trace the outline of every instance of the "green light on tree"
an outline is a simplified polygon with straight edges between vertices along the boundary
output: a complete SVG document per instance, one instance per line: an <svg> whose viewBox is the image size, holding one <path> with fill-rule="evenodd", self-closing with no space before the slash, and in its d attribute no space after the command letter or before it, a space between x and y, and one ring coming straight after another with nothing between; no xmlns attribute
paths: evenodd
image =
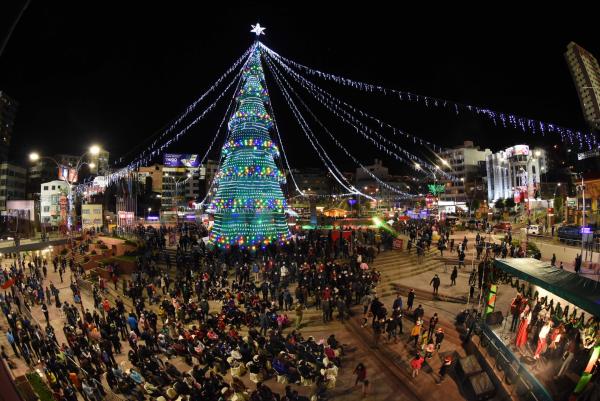
<svg viewBox="0 0 600 401"><path fill-rule="evenodd" d="M445 192L445 185L439 184L429 184L427 185L428 189L429 193L430 193L434 196L438 196L440 194Z"/></svg>

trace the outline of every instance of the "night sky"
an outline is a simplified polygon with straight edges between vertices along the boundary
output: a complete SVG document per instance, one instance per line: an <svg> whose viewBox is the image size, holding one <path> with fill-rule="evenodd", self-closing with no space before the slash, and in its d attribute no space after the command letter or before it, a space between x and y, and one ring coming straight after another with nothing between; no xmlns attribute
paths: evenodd
<svg viewBox="0 0 600 401"><path fill-rule="evenodd" d="M563 54L569 41L574 40L600 58L600 42L591 17L562 12L551 17L514 10L472 13L478 10L435 9L433 5L417 11L402 7L374 9L348 8L348 2L324 10L321 3L291 2L292 6L262 6L258 3L194 9L173 5L155 6L145 2L134 6L108 2L43 2L34 0L25 12L0 60L0 88L20 102L10 158L23 164L28 151L35 149L43 153L81 153L94 141L111 151L111 158L129 160L146 146L148 139L165 127L229 67L254 40L249 27L257 21L268 28L262 42L284 56L321 70L389 87L492 108L585 130L579 103ZM323 87L400 128L444 146L453 146L467 139L494 150L517 143L554 144L559 139L496 129L488 121L424 108L377 95L363 94L321 81ZM293 167L320 165L286 105L271 75L266 75L278 123ZM176 152L203 153L224 113L228 99L169 150ZM313 104L318 115L361 161L368 163L379 154L344 125ZM23 2L15 0L0 9L0 39L4 37ZM320 133L324 145L342 168L351 169L353 164ZM400 169L385 156L386 163Z"/></svg>

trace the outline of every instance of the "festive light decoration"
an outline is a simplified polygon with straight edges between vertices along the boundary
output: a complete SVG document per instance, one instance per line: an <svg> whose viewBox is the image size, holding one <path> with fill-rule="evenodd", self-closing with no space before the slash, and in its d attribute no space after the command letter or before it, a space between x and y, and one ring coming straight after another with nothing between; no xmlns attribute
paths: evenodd
<svg viewBox="0 0 600 401"><path fill-rule="evenodd" d="M271 58L279 63L284 70L311 95L328 109L331 113L335 115L345 123L351 126L358 133L371 142L374 146L399 160L413 168L416 161L424 165L427 170L414 169L418 171L427 171L431 174L435 167L419 157L409 152L369 127L341 106L343 105L360 114L375 119L383 127L383 122L363 112L344 102L300 75L290 68L275 58ZM427 145L432 146L435 150L436 145L400 131L399 132L412 139L415 144ZM442 174L447 175L449 179L452 177L443 171ZM389 145L394 149L386 148L385 144ZM401 154L396 153L398 150Z"/></svg>
<svg viewBox="0 0 600 401"><path fill-rule="evenodd" d="M208 95L217 90L217 89L221 84L231 73L239 68L248 58L257 45L256 43L251 46L214 82L203 94L187 107L181 115L153 141L151 145L129 164L129 167L133 168L141 165L142 159L146 156L153 153L156 149L161 141L162 140L175 130L175 129L191 112L195 110L199 103L201 103ZM164 145L160 147L161 151L168 145ZM226 87L229 88L230 84ZM227 91L226 88L223 92Z"/></svg>
<svg viewBox="0 0 600 401"><path fill-rule="evenodd" d="M524 117L509 113L495 111L488 108L481 107L428 96L420 95L405 91L396 90L345 78L337 75L323 72L301 64L280 55L261 43L261 48L271 56L290 66L314 76L369 93L377 92L386 95L393 95L402 101L416 102L423 105L452 111L456 113L463 112L468 112L487 119L497 125L508 127L535 134L539 132L543 135L550 133L559 134L563 142L576 144L581 148L587 147L591 149L600 147L597 136L593 133L585 133L550 123Z"/></svg>
<svg viewBox="0 0 600 401"><path fill-rule="evenodd" d="M281 76L278 70L267 60L267 63L271 69L276 80L290 107L298 112L297 118L301 115L292 99L291 98L286 87L292 92L321 128L329 135L333 142L365 172L369 175L383 187L406 198L411 198L415 196L388 184L380 179L356 159L335 137L323 124L290 85L285 78ZM358 192L353 186L351 190L353 190L360 194L373 200L373 198L363 193Z"/></svg>
<svg viewBox="0 0 600 401"><path fill-rule="evenodd" d="M282 86L277 75L274 74L276 80L298 123L318 156L328 170L331 176L346 190L352 193L361 195L370 199L373 200L375 199L357 190L337 168L325 151L295 105L287 92Z"/></svg>
<svg viewBox="0 0 600 401"><path fill-rule="evenodd" d="M445 192L445 185L441 184L437 184L433 183L435 184L428 184L427 186L429 193L430 193L434 196L438 196L440 194Z"/></svg>
<svg viewBox="0 0 600 401"><path fill-rule="evenodd" d="M217 246L224 248L237 245L243 248L279 242L287 241L289 234L285 212L287 206L280 185L285 183L285 176L277 167L274 160L279 154L278 148L273 143L269 135L269 129L273 127L273 120L266 110L265 105L269 100L264 85L264 75L260 58L260 49L256 47L243 69L241 90L238 91L238 108L229 121L229 137L222 150L221 155L223 162L213 182L217 189L209 207L214 213L214 225L209 236L210 241Z"/></svg>

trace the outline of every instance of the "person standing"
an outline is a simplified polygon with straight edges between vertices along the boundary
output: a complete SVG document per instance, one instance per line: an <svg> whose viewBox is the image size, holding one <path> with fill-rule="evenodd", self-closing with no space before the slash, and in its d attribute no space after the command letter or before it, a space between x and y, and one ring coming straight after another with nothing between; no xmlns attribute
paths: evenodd
<svg viewBox="0 0 600 401"><path fill-rule="evenodd" d="M511 332L515 332L519 322L519 316L521 312L520 308L521 304L521 296L522 295L518 294L517 295L511 303L510 307L510 311L512 316L511 328L510 329Z"/></svg>
<svg viewBox="0 0 600 401"><path fill-rule="evenodd" d="M372 326L373 328L374 343L373 348L378 348L378 346L381 335L383 328L384 320L375 319Z"/></svg>
<svg viewBox="0 0 600 401"><path fill-rule="evenodd" d="M452 359L450 355L446 356L442 365L440 368L439 373L439 377L440 375L439 381L435 383L439 385L445 380L452 363Z"/></svg>
<svg viewBox="0 0 600 401"><path fill-rule="evenodd" d="M427 338L431 338L432 337L435 330L437 324L439 320L438 315L437 313L433 313L435 314L430 318L429 327Z"/></svg>
<svg viewBox="0 0 600 401"><path fill-rule="evenodd" d="M454 286L456 285L456 279L458 274L457 270L457 266L454 266L453 270L450 277L451 281L451 285Z"/></svg>
<svg viewBox="0 0 600 401"><path fill-rule="evenodd" d="M411 288L408 294L407 299L407 311L411 311L414 303L415 295L414 289Z"/></svg>
<svg viewBox="0 0 600 401"><path fill-rule="evenodd" d="M295 309L296 318L295 327L298 330L300 327L302 322L303 316L303 311L304 309L302 303L298 303Z"/></svg>
<svg viewBox="0 0 600 401"><path fill-rule="evenodd" d="M434 338L435 336L435 346L436 350L439 350L444 339L444 333L442 328L441 327L437 329Z"/></svg>
<svg viewBox="0 0 600 401"><path fill-rule="evenodd" d="M45 303L43 303L41 307L41 309L45 317L47 324L49 324L49 314L48 309Z"/></svg>
<svg viewBox="0 0 600 401"><path fill-rule="evenodd" d="M421 353L417 353L413 359L411 360L410 365L412 369L412 377L415 378L419 375L420 370L421 370L424 359L420 354Z"/></svg>
<svg viewBox="0 0 600 401"><path fill-rule="evenodd" d="M440 280L438 275L436 273L430 282L430 286L431 284L433 287L433 295L438 295L438 291L440 284Z"/></svg>

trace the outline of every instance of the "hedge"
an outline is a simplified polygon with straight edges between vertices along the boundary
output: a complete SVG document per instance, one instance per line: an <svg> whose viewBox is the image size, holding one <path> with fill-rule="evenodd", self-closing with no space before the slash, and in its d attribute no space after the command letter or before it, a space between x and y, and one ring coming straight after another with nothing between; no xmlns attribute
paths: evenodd
<svg viewBox="0 0 600 401"><path fill-rule="evenodd" d="M27 373L26 376L33 389L40 399L42 401L54 401L53 395L50 389L46 383L42 379L39 374L35 373Z"/></svg>

